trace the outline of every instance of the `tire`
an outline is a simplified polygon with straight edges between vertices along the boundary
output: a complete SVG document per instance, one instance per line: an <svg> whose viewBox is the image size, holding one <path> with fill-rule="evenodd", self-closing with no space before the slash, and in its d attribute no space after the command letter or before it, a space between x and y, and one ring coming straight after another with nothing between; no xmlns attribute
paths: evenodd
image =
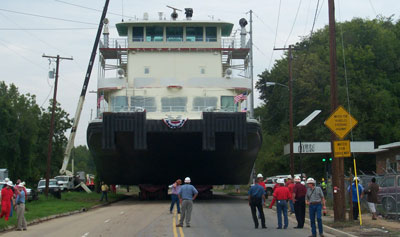
<svg viewBox="0 0 400 237"><path fill-rule="evenodd" d="M396 210L396 205L395 201L391 198L385 198L382 203L383 207L386 210L384 211L391 212L395 212Z"/></svg>

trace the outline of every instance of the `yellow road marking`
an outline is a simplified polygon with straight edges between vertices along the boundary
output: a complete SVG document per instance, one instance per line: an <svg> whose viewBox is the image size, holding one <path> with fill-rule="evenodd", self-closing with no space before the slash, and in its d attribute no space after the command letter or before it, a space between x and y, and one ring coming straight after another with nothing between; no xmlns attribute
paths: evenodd
<svg viewBox="0 0 400 237"><path fill-rule="evenodd" d="M182 227L179 227L180 236L183 237L184 237L184 235ZM180 214L178 214L178 221L180 218Z"/></svg>
<svg viewBox="0 0 400 237"><path fill-rule="evenodd" d="M173 220L172 224L173 226L173 231L174 237L178 237L176 226L175 211L173 215Z"/></svg>

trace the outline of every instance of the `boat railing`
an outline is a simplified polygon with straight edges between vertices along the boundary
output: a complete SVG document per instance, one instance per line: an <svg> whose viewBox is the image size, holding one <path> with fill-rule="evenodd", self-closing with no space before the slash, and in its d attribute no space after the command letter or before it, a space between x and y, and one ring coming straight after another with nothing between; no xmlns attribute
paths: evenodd
<svg viewBox="0 0 400 237"><path fill-rule="evenodd" d="M110 38L108 42L108 44L107 46L103 40L100 40L100 48L127 48L128 46L128 44L127 39L123 38Z"/></svg>
<svg viewBox="0 0 400 237"><path fill-rule="evenodd" d="M234 49L241 48L241 42L240 38L236 37L225 37L221 39L221 47L224 48L230 48ZM245 46L248 47L248 45Z"/></svg>

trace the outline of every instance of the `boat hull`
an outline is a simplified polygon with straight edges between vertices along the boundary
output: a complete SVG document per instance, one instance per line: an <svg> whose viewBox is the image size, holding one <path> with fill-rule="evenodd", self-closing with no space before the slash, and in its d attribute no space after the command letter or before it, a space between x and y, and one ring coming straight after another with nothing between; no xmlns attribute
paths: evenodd
<svg viewBox="0 0 400 237"><path fill-rule="evenodd" d="M262 138L260 126L257 122L247 122L244 113L228 113L224 114L210 113L201 120L187 120L181 128L172 129L160 120L147 120L144 113L126 113L122 115L110 114L100 122L93 122L89 124L87 132L87 142L94 159L100 179L111 184L128 184L132 185L143 184L169 184L179 178L191 177L193 184L248 184L252 168L262 143Z"/></svg>

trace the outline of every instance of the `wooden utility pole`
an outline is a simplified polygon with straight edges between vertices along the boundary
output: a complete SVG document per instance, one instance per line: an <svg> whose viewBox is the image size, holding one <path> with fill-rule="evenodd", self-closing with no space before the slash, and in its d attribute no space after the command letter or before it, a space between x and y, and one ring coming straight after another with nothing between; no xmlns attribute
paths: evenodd
<svg viewBox="0 0 400 237"><path fill-rule="evenodd" d="M345 221L345 212L342 210L345 210L345 198L344 175L344 162L343 158L338 158L334 156L334 141L338 140L337 136L332 132L331 135L331 150L333 159L332 164L332 180L334 190L333 194L334 208L334 221ZM335 26L335 17L334 0L328 0L329 14L329 35L330 57L330 82L331 104L331 112L334 112L338 106L337 88L336 75L336 49Z"/></svg>
<svg viewBox="0 0 400 237"><path fill-rule="evenodd" d="M287 48L274 48L274 50L288 50L288 60L289 80L288 86L289 90L289 127L290 147L290 173L292 177L293 180L294 176L294 151L293 144L294 140L293 135L293 101L292 94L293 96L292 79L292 45L288 45L290 46Z"/></svg>
<svg viewBox="0 0 400 237"><path fill-rule="evenodd" d="M52 150L52 145L54 130L54 122L56 103L57 87L58 83L59 69L59 65L60 59L71 60L73 60L73 58L67 58L58 56L60 55L54 56L47 56L43 54L43 56L41 57L56 59L56 71L54 89L51 120L50 125L49 139L48 142L48 151L47 162L46 179L45 194L46 198L48 195L49 183L50 173L50 169Z"/></svg>

